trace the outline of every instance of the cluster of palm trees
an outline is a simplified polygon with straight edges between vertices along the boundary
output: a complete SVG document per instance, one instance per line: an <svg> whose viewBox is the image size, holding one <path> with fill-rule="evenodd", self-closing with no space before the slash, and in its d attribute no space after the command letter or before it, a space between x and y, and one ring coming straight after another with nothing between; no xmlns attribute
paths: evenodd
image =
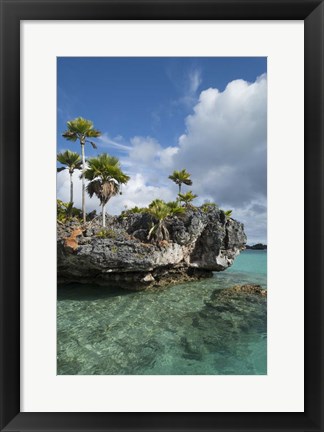
<svg viewBox="0 0 324 432"><path fill-rule="evenodd" d="M67 169L70 176L70 199L69 208L73 207L73 174L75 170L81 170L82 190L82 211L83 221L86 222L86 203L85 205L86 192L89 194L90 198L96 195L100 202L102 209L102 226L106 227L105 212L105 208L110 198L120 193L121 185L126 184L131 178L122 171L118 158L104 153L92 158L86 160L85 155L85 146L88 142L95 149L97 148L96 143L90 139L101 137L101 132L94 128L93 122L80 117L76 118L67 122L67 130L61 135L66 139L73 142L79 142L81 146L81 157L78 153L68 150L57 155L57 160L62 166L56 169L60 172ZM182 193L182 185L192 186L191 175L184 169L179 171L175 170L168 178L178 185L179 189L176 201L166 203L160 199L156 199L149 205L147 209L137 209L140 211L144 210L152 215L157 222L153 224L147 236L148 240L154 239L158 241L169 239L169 233L166 224L170 217L184 214L191 203L197 196L191 191ZM231 217L230 213L226 216Z"/></svg>
<svg viewBox="0 0 324 432"><path fill-rule="evenodd" d="M181 188L183 184L191 186L193 181L190 178L190 174L185 169L178 171L176 170L168 177L178 185L179 191L176 201L168 202L164 202L163 200L157 199L151 202L147 209L142 209L152 215L157 222L152 224L147 237L148 240L154 240L158 242L165 240L168 241L170 237L167 225L169 219L174 216L181 216L186 212L186 208L190 206L190 204L197 196L190 191L185 193L181 193Z"/></svg>
<svg viewBox="0 0 324 432"><path fill-rule="evenodd" d="M184 214L186 210L184 207L180 206L177 201L167 203L159 199L155 199L148 207L147 212L152 215L155 220L157 220L157 223L153 223L151 228L149 231L147 238L149 240L153 239L158 242L164 240L169 240L170 236L167 228L166 223L170 217L174 216L178 216Z"/></svg>
<svg viewBox="0 0 324 432"><path fill-rule="evenodd" d="M175 170L169 177L169 179L176 183L178 185L179 189L177 200L178 201L182 202L185 207L188 207L193 200L198 197L191 191L189 191L185 193L181 193L181 188L183 183L184 184L190 186L192 185L192 181L190 178L191 175L185 170L187 169L183 169L179 171Z"/></svg>
<svg viewBox="0 0 324 432"><path fill-rule="evenodd" d="M95 150L97 148L96 144L89 138L98 138L101 134L100 130L95 129L92 121L78 117L73 120L67 122L67 130L61 135L66 139L73 142L79 141L81 148L81 156L77 153L68 150L57 155L57 159L63 166L57 169L58 172L67 169L70 175L70 203L72 206L73 200L73 174L75 170L81 170L82 190L82 209L83 221L86 222L86 215L85 194L86 190L91 198L95 194L100 202L102 208L103 224L105 228L105 207L111 197L116 195L120 190L121 185L127 183L130 177L123 173L118 158L109 155L105 153L101 154L86 161L85 156L85 147L86 143L90 143ZM85 184L85 180L88 180L88 185Z"/></svg>

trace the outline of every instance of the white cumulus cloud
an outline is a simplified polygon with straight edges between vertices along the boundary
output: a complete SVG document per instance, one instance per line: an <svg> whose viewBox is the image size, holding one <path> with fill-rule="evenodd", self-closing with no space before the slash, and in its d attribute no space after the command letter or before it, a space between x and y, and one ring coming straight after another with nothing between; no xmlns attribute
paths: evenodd
<svg viewBox="0 0 324 432"><path fill-rule="evenodd" d="M128 143L116 139L111 140L105 135L101 142L106 145L109 153L109 146L123 151L123 155L120 159L123 170L132 177L123 190L123 194L112 198L108 204L107 211L112 214L116 214L125 209L135 206L146 206L154 199L175 200L178 188L168 179L168 175L175 169L179 170L185 168L190 174L194 184L184 190L192 189L199 197L195 204L200 204L207 200L212 200L225 209L233 209L233 217L245 224L249 242L266 241L267 141L267 79L265 74L252 83L241 80L231 81L222 92L215 88L204 89L195 101L192 112L185 120L184 132L179 138L177 145L163 148L155 137L145 137L135 136ZM58 174L58 198L69 201L69 180L67 171ZM190 92L196 92L201 83L200 71L193 71L190 77ZM75 205L81 207L81 184L78 175L74 175L75 181ZM99 202L94 196L91 200L87 197L87 210L99 209Z"/></svg>
<svg viewBox="0 0 324 432"><path fill-rule="evenodd" d="M223 92L210 88L201 92L199 101L194 108L193 114L189 115L186 120L187 131L179 138L179 149L174 158L174 164L178 166L185 166L191 173L199 193L203 193L213 196L217 202L233 205L244 205L257 198L261 199L266 196L266 154L267 132L267 83L265 74L252 83L237 79L229 84Z"/></svg>

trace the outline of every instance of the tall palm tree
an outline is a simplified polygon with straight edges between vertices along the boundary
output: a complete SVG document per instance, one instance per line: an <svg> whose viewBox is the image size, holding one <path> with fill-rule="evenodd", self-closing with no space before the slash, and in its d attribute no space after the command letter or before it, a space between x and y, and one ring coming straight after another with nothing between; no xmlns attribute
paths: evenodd
<svg viewBox="0 0 324 432"><path fill-rule="evenodd" d="M168 218L174 216L183 214L186 210L184 208L179 206L177 202L171 202L167 203L159 199L155 199L148 207L148 211L157 221L157 223L153 223L152 227L149 232L147 238L149 240L154 236L157 242L164 240L169 240L170 236L166 224Z"/></svg>
<svg viewBox="0 0 324 432"><path fill-rule="evenodd" d="M188 207L192 201L196 198L197 198L197 195L193 194L192 190L187 192L183 194L181 193L178 194L179 200L181 202L183 202L185 207Z"/></svg>
<svg viewBox="0 0 324 432"><path fill-rule="evenodd" d="M72 205L73 201L73 173L77 168L77 170L81 170L82 166L82 162L79 154L68 150L63 153L58 153L57 156L57 161L61 163L61 164L66 166L57 168L57 172L60 172L66 169L69 171L70 177L70 202Z"/></svg>
<svg viewBox="0 0 324 432"><path fill-rule="evenodd" d="M120 186L127 183L130 177L122 172L118 158L109 155L104 153L97 157L91 158L87 161L88 166L85 172L85 177L89 182L86 188L88 193L91 196L96 195L100 201L102 207L103 227L105 227L105 207L111 197L116 195L120 190Z"/></svg>
<svg viewBox="0 0 324 432"><path fill-rule="evenodd" d="M192 181L190 178L190 174L185 170L187 169L184 169L180 171L175 170L168 178L175 182L179 187L179 195L181 192L181 188L182 184L191 185L192 185Z"/></svg>
<svg viewBox="0 0 324 432"><path fill-rule="evenodd" d="M61 135L66 139L74 142L78 140L81 144L82 164L82 205L83 219L85 223L86 221L85 196L85 181L84 177L85 167L85 152L84 148L86 143L90 143L93 148L97 148L96 144L92 141L88 140L88 138L96 138L100 136L101 132L95 129L94 130L93 122L85 119L81 117L76 118L67 122L67 130Z"/></svg>

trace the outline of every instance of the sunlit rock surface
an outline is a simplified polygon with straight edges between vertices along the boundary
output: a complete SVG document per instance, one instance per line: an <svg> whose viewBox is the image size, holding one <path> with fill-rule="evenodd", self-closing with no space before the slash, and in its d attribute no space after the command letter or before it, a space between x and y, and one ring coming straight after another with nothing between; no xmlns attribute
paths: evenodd
<svg viewBox="0 0 324 432"><path fill-rule="evenodd" d="M190 209L182 217L173 217L165 222L170 235L170 241L152 242L147 240L148 233L154 221L150 215L139 213L130 215L126 217L107 217L106 238L100 238L101 225L99 219L80 228L76 223L58 224L57 255L58 283L74 282L81 283L93 283L101 285L109 285L134 290L138 290L157 287L211 276L213 271L222 271L230 266L239 252L245 247L246 241L243 224L233 219L226 219L224 212L216 208L212 208L205 211L198 209Z"/></svg>

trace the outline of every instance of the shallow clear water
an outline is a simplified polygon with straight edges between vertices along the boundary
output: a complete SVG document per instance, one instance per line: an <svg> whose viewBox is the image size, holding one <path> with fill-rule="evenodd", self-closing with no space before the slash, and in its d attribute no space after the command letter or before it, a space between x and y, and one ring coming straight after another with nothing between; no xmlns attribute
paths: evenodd
<svg viewBox="0 0 324 432"><path fill-rule="evenodd" d="M266 252L248 250L237 257L233 266L224 272L214 274L214 278L173 286L161 291L151 292L132 292L118 291L96 286L72 285L58 288L57 319L57 340L58 350L57 373L72 375L77 374L164 375L230 374L234 375L267 374L266 306L259 301L251 302L243 298L222 302L211 301L216 291L236 284L257 283L266 288Z"/></svg>
<svg viewBox="0 0 324 432"><path fill-rule="evenodd" d="M260 284L263 288L267 288L267 250L246 250L239 255L235 260L233 265L225 271L217 273L215 276L219 280L223 281L231 286L236 284L253 283Z"/></svg>

